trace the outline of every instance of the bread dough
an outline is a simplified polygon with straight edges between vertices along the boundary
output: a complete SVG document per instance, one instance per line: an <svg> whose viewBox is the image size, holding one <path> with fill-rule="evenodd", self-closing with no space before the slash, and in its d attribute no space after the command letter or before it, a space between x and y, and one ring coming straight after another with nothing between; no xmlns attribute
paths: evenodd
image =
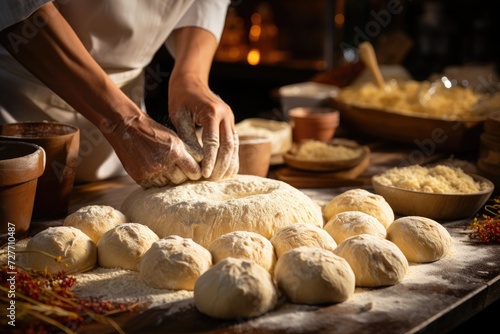
<svg viewBox="0 0 500 334"><path fill-rule="evenodd" d="M244 231L233 231L221 236L212 242L208 247L208 249L212 255L212 259L214 264L219 262L227 257L231 257L243 259L252 260L256 262L267 270L272 274L276 262L276 258L274 248L270 241L261 235L254 232Z"/></svg>
<svg viewBox="0 0 500 334"><path fill-rule="evenodd" d="M124 214L118 210L110 206L102 205L90 205L81 208L66 217L63 223L64 226L71 226L79 229L82 231L93 240L96 245L103 234L112 228L120 224L127 222L127 220Z"/></svg>
<svg viewBox="0 0 500 334"><path fill-rule="evenodd" d="M345 211L335 215L325 224L324 229L333 237L337 244L338 244L349 237L361 234L371 234L382 238L386 238L386 229L382 223L378 219L373 216L360 211Z"/></svg>
<svg viewBox="0 0 500 334"><path fill-rule="evenodd" d="M139 265L139 276L148 286L159 289L182 290L193 290L195 282L199 276L211 267L212 263L211 255L209 251L189 238L183 238L179 236L173 235L159 240L153 243L149 250L143 256Z"/></svg>
<svg viewBox="0 0 500 334"><path fill-rule="evenodd" d="M394 220L394 213L392 209L385 199L380 195L374 194L364 189L358 188L354 189L348 190L338 195L323 207L323 214L327 222L335 215L341 212L348 211L360 211L371 215L378 219L384 226L386 229Z"/></svg>
<svg viewBox="0 0 500 334"><path fill-rule="evenodd" d="M98 262L101 267L108 268L119 268L138 271L139 263L143 255L159 237L153 231L143 224L135 223L122 223L103 234L98 243Z"/></svg>
<svg viewBox="0 0 500 334"><path fill-rule="evenodd" d="M408 267L408 262L406 258L399 248L389 240L367 234L362 234L346 239L340 243L334 251L334 253L346 259L353 270L356 280L356 286L365 287L375 287L393 285L398 283L405 277Z"/></svg>
<svg viewBox="0 0 500 334"><path fill-rule="evenodd" d="M302 223L296 223L279 229L276 233L270 240L275 250L277 258L281 256L286 252L292 249L302 246L317 247L332 251L337 247L337 244L333 238L325 230L314 225Z"/></svg>
<svg viewBox="0 0 500 334"><path fill-rule="evenodd" d="M434 262L444 257L450 252L452 243L452 238L448 231L439 223L429 218L417 216L407 216L396 219L387 230L387 238L398 246L406 257L408 261L420 263Z"/></svg>
<svg viewBox="0 0 500 334"><path fill-rule="evenodd" d="M242 317L246 318L259 316L273 309L277 304L278 292L270 273L265 269L254 261L250 260L238 259L229 257L217 263L199 277L194 287L194 298L195 304L198 310L203 313L214 318L229 319Z"/></svg>
<svg viewBox="0 0 500 334"><path fill-rule="evenodd" d="M292 303L309 304L336 303L345 301L351 297L354 293L355 287L355 276L348 262L343 258L334 254L333 252L320 248L302 246L289 251L282 255L277 262L274 275L278 287L287 297Z"/></svg>
<svg viewBox="0 0 500 334"><path fill-rule="evenodd" d="M170 235L177 235L191 239L205 247L221 235L237 230L251 231L262 235L269 240L279 228L298 222L305 222L319 227L323 227L323 219L320 207L301 191L281 181L250 175L242 175L238 174L233 177L217 181L189 181L179 185L170 185L165 187L145 189L139 188L132 192L123 203L121 209L130 221L141 223L150 227L160 238Z"/></svg>
<svg viewBox="0 0 500 334"><path fill-rule="evenodd" d="M46 270L51 274L56 274L62 271L68 274L72 274L87 271L95 267L97 259L97 247L91 239L79 229L68 226L58 226L54 227L50 227L36 234L27 242L26 249L27 253L23 258L23 266L42 272ZM56 261L56 257L61 257L60 261Z"/></svg>

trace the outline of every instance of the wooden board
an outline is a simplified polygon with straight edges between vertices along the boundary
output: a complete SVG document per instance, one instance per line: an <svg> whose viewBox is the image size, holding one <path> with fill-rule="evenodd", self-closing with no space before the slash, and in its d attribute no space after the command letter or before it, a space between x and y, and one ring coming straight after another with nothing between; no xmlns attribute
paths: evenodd
<svg viewBox="0 0 500 334"><path fill-rule="evenodd" d="M276 178L298 188L318 188L339 187L351 185L354 186L359 186L367 184L365 180L355 180L370 164L370 156L366 155L362 161L357 165L351 168L335 172L310 172L292 168L290 167L285 167L276 171Z"/></svg>

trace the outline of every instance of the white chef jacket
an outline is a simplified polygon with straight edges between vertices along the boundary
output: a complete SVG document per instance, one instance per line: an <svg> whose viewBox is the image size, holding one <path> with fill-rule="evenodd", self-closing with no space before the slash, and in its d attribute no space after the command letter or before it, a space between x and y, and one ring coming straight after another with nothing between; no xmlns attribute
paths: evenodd
<svg viewBox="0 0 500 334"><path fill-rule="evenodd" d="M114 82L136 103L144 110L144 69L149 63L158 49L163 45L176 57L170 34L175 29L188 26L198 26L210 32L220 41L229 0L55 0L54 2L61 13L73 28L88 51ZM126 174L114 151L97 128L50 90L14 59L4 47L0 45L0 123L47 120L76 125L81 130L80 155L76 177L77 181L92 181ZM0 30L5 28L29 16L38 8L51 0L0 0Z"/></svg>

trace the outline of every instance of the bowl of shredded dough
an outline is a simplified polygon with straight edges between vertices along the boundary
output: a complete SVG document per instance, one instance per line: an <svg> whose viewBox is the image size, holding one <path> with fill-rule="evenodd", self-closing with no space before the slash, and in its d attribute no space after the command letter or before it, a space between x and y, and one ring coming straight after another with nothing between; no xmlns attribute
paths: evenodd
<svg viewBox="0 0 500 334"><path fill-rule="evenodd" d="M372 184L375 192L384 197L396 214L402 216L420 216L443 221L456 220L469 218L478 212L490 197L494 189L494 184L489 180L481 176L464 172L460 167L453 167L439 164L432 166L413 165L402 167L394 167L381 174L376 175L372 177Z"/></svg>
<svg viewBox="0 0 500 334"><path fill-rule="evenodd" d="M469 88L454 86L445 81L430 82L426 81L419 82L411 80L405 81L390 80L385 82L384 87L378 87L372 82L348 86L342 89L336 97L332 99L332 106L339 111L343 127L355 133L360 133L377 138L414 145L420 149L433 150L439 149L454 152L472 151L477 149L479 145L479 137L482 131L483 125L491 112L497 108L500 98L500 94L490 95L480 94Z"/></svg>
<svg viewBox="0 0 500 334"><path fill-rule="evenodd" d="M283 156L285 163L291 167L303 170L312 171L337 171L351 168L357 165L370 153L370 149L366 146L360 145L356 142L348 139L337 138L325 143L317 140L304 140L293 145L291 149Z"/></svg>

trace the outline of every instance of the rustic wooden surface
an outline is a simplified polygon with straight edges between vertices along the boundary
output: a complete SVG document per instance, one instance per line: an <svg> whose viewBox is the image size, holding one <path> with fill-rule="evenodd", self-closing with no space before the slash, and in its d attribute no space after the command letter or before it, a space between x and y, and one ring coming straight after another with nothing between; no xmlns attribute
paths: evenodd
<svg viewBox="0 0 500 334"><path fill-rule="evenodd" d="M449 231L456 246L465 247L471 252L457 252L442 260L429 264L429 274L438 278L425 282L405 281L393 286L374 289L356 289L356 293L366 296L359 300L332 305L311 306L306 309L294 309L282 299L278 308L259 323L259 319L238 319L231 321L213 319L198 312L193 304L172 313L177 305L167 305L134 313L123 314L115 319L126 333L304 333L445 333L479 312L492 303L500 299L500 245L473 244L463 230L469 220L453 222L442 222ZM371 190L369 182L371 176L395 165L403 165L410 160L412 151L373 145L369 166L353 183L331 188L300 188L303 192L320 203L324 203L338 194L352 187L363 187ZM128 176L104 182L75 186L70 204L70 213L83 206L92 204L109 205L119 209L124 198L138 187ZM94 322L83 329L83 333L115 333L114 329ZM62 218L48 221L33 221L31 235L47 227L63 223ZM434 154L426 157L422 164L435 162L449 157L445 154ZM300 324L291 322L289 317L295 312L299 312L305 322ZM277 170L287 166L276 165L268 172L271 178Z"/></svg>

